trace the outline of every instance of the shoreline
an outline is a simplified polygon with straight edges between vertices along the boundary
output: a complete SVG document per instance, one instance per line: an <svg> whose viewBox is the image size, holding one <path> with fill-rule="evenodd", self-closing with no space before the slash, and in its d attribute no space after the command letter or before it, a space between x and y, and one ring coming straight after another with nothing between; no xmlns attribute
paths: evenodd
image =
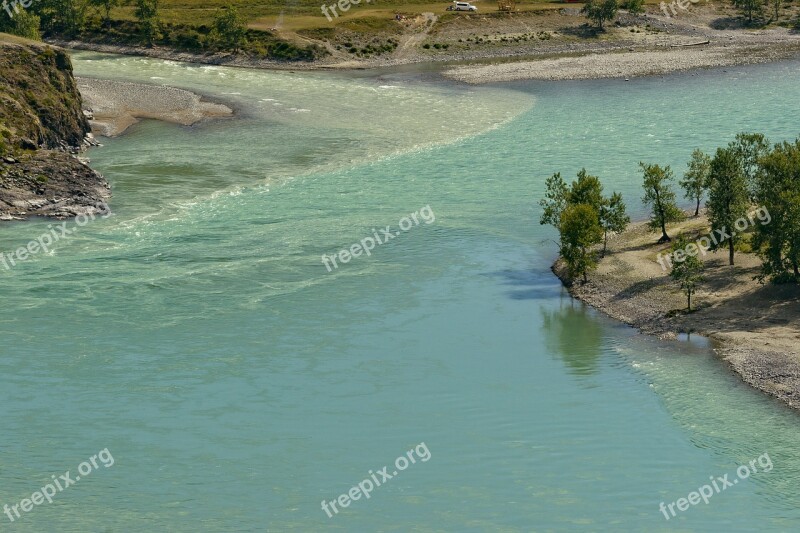
<svg viewBox="0 0 800 533"><path fill-rule="evenodd" d="M560 259L553 264L552 271L562 282L572 296L613 318L634 327L641 333L663 339L673 339L683 333L694 333L710 338L715 353L747 384L783 402L793 409L800 409L800 286L761 284L751 278L759 271L760 261L752 254L737 252L733 270L728 265L726 252L710 253L704 257L706 281L702 283L693 299L697 307L690 314L680 311L686 308L686 298L656 260L656 255L668 250L669 244L656 244L657 234L651 233L644 222L630 224L629 229L610 240L606 256L600 260L597 269L589 273L587 284L569 282ZM673 237L683 231L698 232L707 227L707 219L702 215L670 227L669 232Z"/></svg>
<svg viewBox="0 0 800 533"><path fill-rule="evenodd" d="M656 11L635 15L621 11L614 25L599 35L586 26L566 27L584 19L576 9L565 8L556 13L518 13L507 19L484 19L485 32L495 31L494 36L479 43L467 43L480 26L460 27L451 23L434 29L430 24L401 36L397 52L368 58L356 58L339 51L328 42L318 40L317 44L326 44L332 55L313 61L284 62L228 53L205 54L180 51L169 48L136 46L51 39L46 42L63 48L154 58L200 64L283 71L327 71L370 70L417 65L435 70L445 79L470 84L493 83L520 80L566 80L639 77L702 69L772 62L800 58L800 31L781 27L747 29L730 24L726 10L708 6L695 6L691 12L682 13L680 17L666 17ZM521 38L519 32L532 24L548 31L539 32L541 39ZM429 40L449 43L446 49L431 49ZM438 20L431 12L429 19Z"/></svg>

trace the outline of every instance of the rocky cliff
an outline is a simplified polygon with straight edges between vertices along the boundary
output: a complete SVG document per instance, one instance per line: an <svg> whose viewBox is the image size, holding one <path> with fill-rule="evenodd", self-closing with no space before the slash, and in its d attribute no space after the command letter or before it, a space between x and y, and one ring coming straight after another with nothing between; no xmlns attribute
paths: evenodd
<svg viewBox="0 0 800 533"><path fill-rule="evenodd" d="M76 156L92 141L88 122L82 111L82 100L73 77L71 61L63 50L0 33L0 219L23 218L29 216L50 216L64 218L83 213L104 211L110 189L105 179Z"/></svg>

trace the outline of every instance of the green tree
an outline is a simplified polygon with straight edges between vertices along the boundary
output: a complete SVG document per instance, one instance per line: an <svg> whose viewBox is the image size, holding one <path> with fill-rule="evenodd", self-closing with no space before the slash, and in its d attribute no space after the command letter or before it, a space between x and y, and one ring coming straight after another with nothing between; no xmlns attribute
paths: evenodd
<svg viewBox="0 0 800 533"><path fill-rule="evenodd" d="M650 228L655 231L661 229L662 235L658 242L662 243L671 241L666 230L667 223L683 220L684 214L677 206L674 193L669 182L673 179L673 174L669 166L663 168L656 164L647 164L640 162L639 164L643 172L643 181L644 195L642 200L645 205L650 207L652 212L649 224Z"/></svg>
<svg viewBox="0 0 800 533"><path fill-rule="evenodd" d="M602 255L605 255L607 248L607 238L609 232L622 232L630 221L626 213L626 207L620 194L615 192L610 198L603 197L603 187L598 177L588 174L584 168L577 173L577 180L572 182L571 187L567 195L567 205L574 205L583 204L591 206L597 213L600 224L603 229L603 246Z"/></svg>
<svg viewBox="0 0 800 533"><path fill-rule="evenodd" d="M695 217L699 216L699 210L701 202L708 184L708 177L710 170L711 157L699 149L695 149L692 153L691 159L688 164L688 169L684 174L684 178L679 181L679 185L684 189L685 194L685 198L696 201Z"/></svg>
<svg viewBox="0 0 800 533"><path fill-rule="evenodd" d="M692 254L686 253L687 248L690 244L682 234L672 245L672 256L674 260L673 268L670 272L671 278L679 283L681 289L687 297L687 309L691 312L691 300L692 296L696 291L697 285L704 279L701 273L704 266L702 261L697 257L697 253Z"/></svg>
<svg viewBox="0 0 800 533"><path fill-rule="evenodd" d="M729 265L734 266L734 253L735 245L740 239L735 230L736 221L746 217L749 204L746 180L741 161L732 147L718 148L711 163L709 183L708 215L712 231L719 235L719 239L715 239L712 248L719 249L726 241L729 249Z"/></svg>
<svg viewBox="0 0 800 533"><path fill-rule="evenodd" d="M775 146L771 153L761 159L762 171L759 175L759 182L756 199L760 206L757 211L761 224L756 224L752 243L754 248L762 259L762 272L761 279L768 277L774 281L789 281L800 282L800 138L793 143L785 142Z"/></svg>
<svg viewBox="0 0 800 533"><path fill-rule="evenodd" d="M587 280L587 271L597 266L597 259L591 248L602 241L603 232L597 212L592 206L585 204L571 204L566 207L561 216L561 221L559 229L561 244L561 255L566 264L571 278L582 275L584 284Z"/></svg>
<svg viewBox="0 0 800 533"><path fill-rule="evenodd" d="M559 173L555 173L551 177L547 178L545 186L545 197L538 202L543 211L540 220L540 225L551 225L558 229L561 222L561 215L567 204L568 187Z"/></svg>
<svg viewBox="0 0 800 533"><path fill-rule="evenodd" d="M88 0L38 0L32 4L32 11L41 17L41 25L45 32L50 32L72 36L79 34L85 25Z"/></svg>
<svg viewBox="0 0 800 533"><path fill-rule="evenodd" d="M90 0L93 5L103 10L104 12L104 24L109 27L111 22L110 14L111 10L116 7L120 4L120 0Z"/></svg>
<svg viewBox="0 0 800 533"><path fill-rule="evenodd" d="M733 5L742 13L742 15L747 17L748 23L752 24L754 17L760 17L763 13L763 0L732 0Z"/></svg>
<svg viewBox="0 0 800 533"><path fill-rule="evenodd" d="M644 0L627 0L623 5L628 11L631 14L639 14L644 12Z"/></svg>
<svg viewBox="0 0 800 533"><path fill-rule="evenodd" d="M20 9L13 18L7 17L3 11L0 11L0 32L4 32L16 35L33 40L41 40L40 27L40 17L28 10Z"/></svg>
<svg viewBox="0 0 800 533"><path fill-rule="evenodd" d="M158 6L158 0L136 0L136 7L133 13L139 21L142 33L148 47L152 47L155 39L157 38L159 29Z"/></svg>
<svg viewBox="0 0 800 533"><path fill-rule="evenodd" d="M768 140L763 134L757 133L747 133L743 132L736 135L735 140L728 145L733 150L739 161L746 179L748 191L751 199L755 199L755 191L760 159L770 153L770 145Z"/></svg>
<svg viewBox="0 0 800 533"><path fill-rule="evenodd" d="M613 20L617 13L618 9L617 0L587 0L582 9L581 13L585 14L588 19L597 24L600 30L603 30L605 20L606 21Z"/></svg>
<svg viewBox="0 0 800 533"><path fill-rule="evenodd" d="M777 21L779 17L779 11L782 6L783 2L783 0L772 0L772 4L774 8L774 20Z"/></svg>
<svg viewBox="0 0 800 533"><path fill-rule="evenodd" d="M238 13L235 7L230 5L225 8L217 11L213 23L212 38L224 48L238 52L245 40L246 30L246 25L245 21Z"/></svg>
<svg viewBox="0 0 800 533"><path fill-rule="evenodd" d="M608 236L609 232L618 233L622 233L630 222L630 218L626 212L626 206L620 193L614 192L610 198L604 199L599 211L599 221L603 231L603 243L602 256L604 257L606 252Z"/></svg>
<svg viewBox="0 0 800 533"><path fill-rule="evenodd" d="M590 205L599 212L600 207L603 202L602 192L603 188L598 176L589 175L584 168L577 173L577 180L573 181L567 195L567 204L585 204Z"/></svg>

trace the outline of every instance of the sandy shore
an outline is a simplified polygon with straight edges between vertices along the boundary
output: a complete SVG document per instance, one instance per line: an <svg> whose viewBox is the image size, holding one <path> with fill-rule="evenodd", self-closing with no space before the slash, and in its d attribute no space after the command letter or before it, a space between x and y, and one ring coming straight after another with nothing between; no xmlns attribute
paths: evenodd
<svg viewBox="0 0 800 533"><path fill-rule="evenodd" d="M595 272L590 273L588 284L576 283L569 288L572 295L613 317L639 329L644 333L669 338L679 333L697 333L715 340L716 351L747 383L785 402L794 408L800 409L800 286L760 284L752 278L759 272L760 260L753 255L737 252L733 269L727 263L727 252L709 253L704 257L706 280L692 300L699 310L690 314L674 312L686 308L686 298L656 260L657 254L666 250L668 245L657 245L658 234L651 233L643 223L638 223L609 242L609 251ZM708 229L707 220L701 216L671 227L669 232L672 237L683 231L698 232ZM564 273L559 262L552 270L564 280Z"/></svg>
<svg viewBox="0 0 800 533"><path fill-rule="evenodd" d="M203 100L201 96L185 90L167 86L152 85L87 78L77 78L78 87L84 100L84 107L92 111L93 117L90 121L95 134L111 137L118 135L141 119L156 119L188 126L206 119L232 116L233 112L230 108L224 105Z"/></svg>
<svg viewBox="0 0 800 533"><path fill-rule="evenodd" d="M797 57L800 53L800 40L785 43L777 47L770 45L723 45L710 43L698 45L678 45L668 49L594 53L572 57L563 57L487 65L469 65L448 69L443 73L448 78L472 84L489 83L527 79L548 80L561 80L615 78L629 78L652 75L658 75L700 68L711 68L745 64L762 63Z"/></svg>

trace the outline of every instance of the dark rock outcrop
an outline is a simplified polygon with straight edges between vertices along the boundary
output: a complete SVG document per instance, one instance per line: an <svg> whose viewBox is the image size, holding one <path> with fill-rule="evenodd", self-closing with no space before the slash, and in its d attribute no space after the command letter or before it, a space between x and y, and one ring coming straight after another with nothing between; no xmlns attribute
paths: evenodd
<svg viewBox="0 0 800 533"><path fill-rule="evenodd" d="M82 110L82 101L73 76L71 61L65 51L38 43L7 37L0 33L0 219L11 219L37 215L64 218L91 211L104 212L110 189L105 179L76 156L93 142L88 121Z"/></svg>

